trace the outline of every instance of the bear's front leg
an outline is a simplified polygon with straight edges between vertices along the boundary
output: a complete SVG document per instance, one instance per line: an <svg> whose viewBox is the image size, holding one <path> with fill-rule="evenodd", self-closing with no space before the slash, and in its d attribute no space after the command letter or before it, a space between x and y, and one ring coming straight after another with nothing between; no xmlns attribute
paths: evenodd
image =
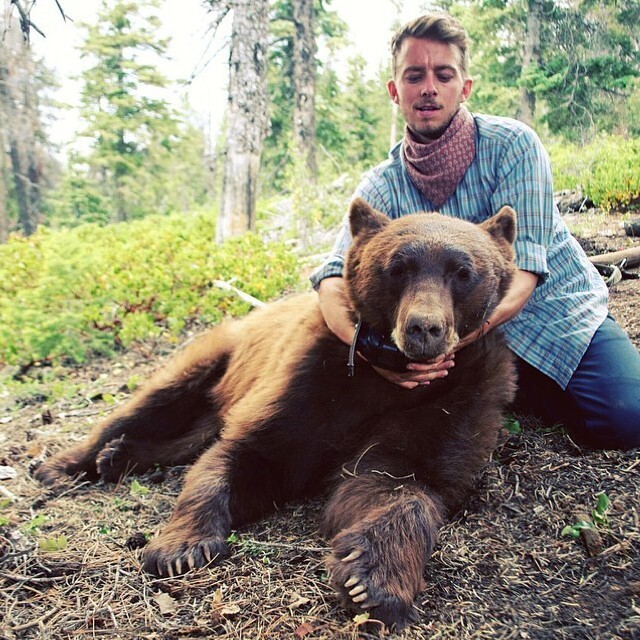
<svg viewBox="0 0 640 640"><path fill-rule="evenodd" d="M168 524L145 548L143 566L149 573L163 577L179 575L222 559L228 555L227 539L231 530L229 465L231 458L229 441L221 440L204 453L185 477L185 485L177 501L175 509Z"/></svg>
<svg viewBox="0 0 640 640"><path fill-rule="evenodd" d="M435 494L431 495L411 480L395 478L369 471L342 481L329 502L325 514L323 533L331 539L332 553L326 561L332 584L339 594L344 606L350 609L369 611L373 619L379 620L392 629L399 630L415 618L414 599L424 587L423 572L426 563L431 554L444 513L441 502Z"/></svg>

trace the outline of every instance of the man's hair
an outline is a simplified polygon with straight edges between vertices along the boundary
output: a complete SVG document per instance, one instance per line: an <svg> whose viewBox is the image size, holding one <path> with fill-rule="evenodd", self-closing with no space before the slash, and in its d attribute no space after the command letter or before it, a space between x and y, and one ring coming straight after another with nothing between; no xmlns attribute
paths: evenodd
<svg viewBox="0 0 640 640"><path fill-rule="evenodd" d="M469 62L469 53L470 39L465 29L458 20L446 13L430 13L422 16L404 25L396 32L391 41L392 65L393 76L395 77L397 69L397 59L404 40L410 37L422 39L429 39L440 42L451 44L457 47L460 53L460 66L463 77L467 77Z"/></svg>

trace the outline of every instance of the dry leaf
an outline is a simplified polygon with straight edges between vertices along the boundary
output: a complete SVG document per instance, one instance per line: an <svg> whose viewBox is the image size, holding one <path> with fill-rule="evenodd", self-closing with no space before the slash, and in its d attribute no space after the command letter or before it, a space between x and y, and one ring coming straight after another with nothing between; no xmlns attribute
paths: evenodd
<svg viewBox="0 0 640 640"><path fill-rule="evenodd" d="M161 592L161 593L154 595L153 599L159 607L161 614L169 616L174 614L178 608L178 604L176 600L167 593Z"/></svg>
<svg viewBox="0 0 640 640"><path fill-rule="evenodd" d="M240 606L231 602L230 604L222 606L219 610L220 615L224 617L230 617L240 612Z"/></svg>
<svg viewBox="0 0 640 640"><path fill-rule="evenodd" d="M313 632L314 628L311 624L307 623L302 623L294 632L295 638L301 638L305 637L309 633Z"/></svg>
<svg viewBox="0 0 640 640"><path fill-rule="evenodd" d="M293 592L290 598L290 602L288 606L291 608L297 608L306 604L310 602L310 599L302 596L297 593Z"/></svg>
<svg viewBox="0 0 640 640"><path fill-rule="evenodd" d="M6 480L15 479L18 474L14 468L10 466L0 466L0 480Z"/></svg>

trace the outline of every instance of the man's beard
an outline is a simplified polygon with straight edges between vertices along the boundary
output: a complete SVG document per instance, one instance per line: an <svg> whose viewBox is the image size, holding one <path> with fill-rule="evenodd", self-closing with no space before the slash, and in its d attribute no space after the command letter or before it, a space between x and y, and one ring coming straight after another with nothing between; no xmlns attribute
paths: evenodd
<svg viewBox="0 0 640 640"><path fill-rule="evenodd" d="M427 138L434 141L440 138L448 128L456 114L457 114L460 108L460 103L457 107L449 119L446 123L436 127L430 127L427 125L421 130L417 130L416 133L423 137Z"/></svg>

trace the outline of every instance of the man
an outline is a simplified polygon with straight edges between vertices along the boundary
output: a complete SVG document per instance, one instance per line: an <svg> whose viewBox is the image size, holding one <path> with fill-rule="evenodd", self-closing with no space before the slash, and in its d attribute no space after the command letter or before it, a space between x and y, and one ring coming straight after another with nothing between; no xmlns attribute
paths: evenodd
<svg viewBox="0 0 640 640"><path fill-rule="evenodd" d="M428 14L403 26L391 40L393 79L387 84L390 97L400 108L406 122L405 138L391 151L390 158L365 175L355 194L391 218L422 211L435 211L479 223L507 204L518 213L518 237L515 245L518 270L509 293L485 324L483 332L502 326L519 366L521 395L540 415L553 422L562 422L579 442L592 447L628 449L640 445L640 355L626 335L607 313L607 288L563 222L553 200L552 179L548 156L535 133L521 122L506 118L470 114L464 103L471 93L473 81L468 75L468 36L459 22L447 14ZM348 312L342 275L345 254L351 240L346 220L331 255L312 277L327 326L345 343L351 344L355 331ZM377 368L378 374L408 390L445 376L455 364L455 354L443 354L432 362L409 364L406 372L398 373ZM478 337L477 333L463 337L457 351Z"/></svg>

